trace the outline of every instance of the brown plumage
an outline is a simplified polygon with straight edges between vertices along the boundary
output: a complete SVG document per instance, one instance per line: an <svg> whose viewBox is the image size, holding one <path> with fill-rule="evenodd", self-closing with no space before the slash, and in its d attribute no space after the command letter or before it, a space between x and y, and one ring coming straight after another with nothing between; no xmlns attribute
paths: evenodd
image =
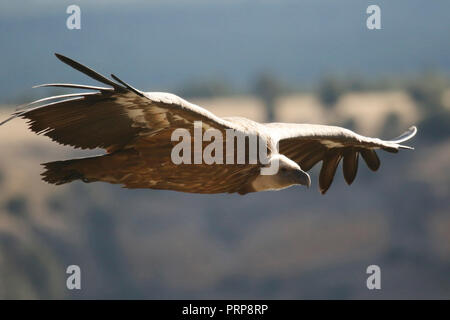
<svg viewBox="0 0 450 320"><path fill-rule="evenodd" d="M337 167L342 156L338 150L329 150L324 157L322 167L319 176L319 185L320 191L323 195L327 191L331 184L333 180Z"/></svg>
<svg viewBox="0 0 450 320"><path fill-rule="evenodd" d="M315 164L322 161L319 179L320 192L325 193L331 185L339 162L343 158L343 173L347 183L351 185L357 174L359 153L370 169L376 171L381 164L375 150L379 149L396 153L400 148L413 149L399 144L415 136L417 129L413 127L396 139L386 141L362 136L344 128L318 125L278 123L261 124L244 118L221 118L200 107L170 93L142 92L112 75L113 81L69 58L56 54L61 61L109 87L101 87L60 83L40 85L92 90L94 92L70 94L46 98L35 101L14 113L11 118L3 121L0 125L16 117L25 118L33 132L44 135L61 144L83 149L103 148L107 153L94 157L44 163L45 170L42 175L45 181L57 185L79 180L86 182L101 181L120 184L127 188L144 188L163 189L197 193L244 193L268 190L278 190L296 184L310 185L310 179L307 173ZM248 145L245 151L247 162L243 164L205 164L174 164L171 158L171 152L178 141L170 141L173 130L181 128L186 130L194 137L194 121L202 121L202 134L208 129L216 129L226 138L226 131L230 129L249 137L256 136L265 142L270 161L280 160L280 170L272 176L261 175L264 164L260 162L248 164ZM226 139L223 140L223 163L226 155ZM203 149L211 142L203 141Z"/></svg>
<svg viewBox="0 0 450 320"><path fill-rule="evenodd" d="M358 167L358 162L359 152L357 152L354 148L350 148L344 152L343 157L344 155L343 166L343 171L344 177L346 181L349 185L353 182L356 176Z"/></svg>

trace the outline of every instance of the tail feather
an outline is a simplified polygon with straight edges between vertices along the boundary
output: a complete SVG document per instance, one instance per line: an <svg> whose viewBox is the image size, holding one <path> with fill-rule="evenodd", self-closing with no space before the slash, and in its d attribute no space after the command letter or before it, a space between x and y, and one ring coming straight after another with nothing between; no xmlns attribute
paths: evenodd
<svg viewBox="0 0 450 320"><path fill-rule="evenodd" d="M41 174L43 180L51 184L59 185L68 183L77 180L82 180L87 183L83 173L77 168L79 163L86 159L74 159L72 160L58 161L50 162L42 164L46 170Z"/></svg>
<svg viewBox="0 0 450 320"><path fill-rule="evenodd" d="M120 179L124 174L123 169L126 171L130 163L136 165L136 151L132 150L128 150L126 151L89 157L50 162L42 164L46 170L41 175L43 180L52 184L59 185L71 182L76 180L80 180L84 182L106 181L112 183L121 183Z"/></svg>

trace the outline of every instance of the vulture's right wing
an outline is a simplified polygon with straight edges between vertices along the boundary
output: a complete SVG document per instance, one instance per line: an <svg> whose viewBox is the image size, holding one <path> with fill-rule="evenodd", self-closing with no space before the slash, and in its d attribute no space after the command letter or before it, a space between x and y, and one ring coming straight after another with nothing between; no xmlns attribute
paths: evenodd
<svg viewBox="0 0 450 320"><path fill-rule="evenodd" d="M303 170L307 171L320 161L323 162L319 178L319 186L322 194L326 193L332 182L339 162L343 157L343 171L345 179L348 184L352 183L356 175L358 166L358 158L360 153L370 169L376 171L380 165L380 161L375 151L376 149L380 149L390 152L396 153L400 149L414 149L411 147L400 144L410 139L415 135L417 131L416 127L411 127L404 133L395 139L389 140L383 140L376 138L366 137L344 128L332 126L301 124L277 123L271 123L265 125L270 128L272 134L279 143L279 153L284 155L298 163Z"/></svg>

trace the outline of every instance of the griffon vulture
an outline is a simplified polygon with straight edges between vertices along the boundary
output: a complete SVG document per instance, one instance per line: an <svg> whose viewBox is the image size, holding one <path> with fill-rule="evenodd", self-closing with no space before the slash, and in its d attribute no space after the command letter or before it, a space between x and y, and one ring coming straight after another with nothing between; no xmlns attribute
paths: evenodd
<svg viewBox="0 0 450 320"><path fill-rule="evenodd" d="M278 190L294 185L310 185L311 181L307 172L318 162L322 162L319 178L320 193L324 194L331 185L339 162L343 160L343 174L347 183L351 184L355 179L360 155L371 170L376 171L381 163L376 153L377 149L395 153L400 149L413 149L401 143L415 136L417 129L413 127L395 139L385 140L363 136L341 127L309 124L279 123L260 123L244 118L233 117L221 118L202 108L170 93L143 92L134 88L113 75L111 80L71 59L56 53L57 59L109 87L59 83L45 84L37 87L62 87L92 90L87 92L54 96L35 101L18 110L0 125L16 117L26 118L32 132L46 135L58 143L84 149L102 148L106 151L104 155L70 160L49 162L44 164L43 180L58 185L77 180L86 182L101 181L123 185L127 188L142 188L163 189L194 193L237 193L241 194L269 190ZM194 123L201 121L203 129L215 129L225 135L227 129L249 136L256 136L265 143L268 162L261 161L241 163L185 163L175 164L170 155L178 141L172 140L172 133L179 128L193 132ZM278 165L275 174L262 174L262 170L272 165L275 160ZM206 145L208 141L202 141L202 146ZM245 153L250 149L246 145Z"/></svg>

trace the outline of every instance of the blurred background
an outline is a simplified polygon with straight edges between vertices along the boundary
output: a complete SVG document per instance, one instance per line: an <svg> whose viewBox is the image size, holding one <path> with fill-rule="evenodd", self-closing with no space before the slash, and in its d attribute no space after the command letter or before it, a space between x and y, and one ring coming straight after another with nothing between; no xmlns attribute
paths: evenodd
<svg viewBox="0 0 450 320"><path fill-rule="evenodd" d="M450 298L450 18L450 2L410 0L386 1L334 0L276 1L224 0L142 1L1 1L0 5L0 120L6 118L19 104L49 95L69 92L62 90L30 89L33 85L52 82L95 83L59 62L52 53L63 53L105 74L114 73L137 88L147 91L169 91L180 95L222 116L244 116L257 121L276 121L341 125L366 135L393 138L415 123L420 130L410 144L417 149L393 154L379 153L383 165L376 174L361 165L356 181L349 188L339 172L325 197L318 192L318 167L312 170L313 188L295 187L279 192L238 195L200 195L154 190L128 190L102 183L52 186L40 181L40 163L87 155L28 132L24 120L13 120L0 128L0 298L54 298L239 299L304 299ZM66 266L74 264L82 267L82 290L66 290ZM366 8L373 3L381 6L381 30L366 29ZM373 264L380 265L382 290L366 289L366 267ZM67 7L73 3L81 7L81 30L66 29Z"/></svg>

